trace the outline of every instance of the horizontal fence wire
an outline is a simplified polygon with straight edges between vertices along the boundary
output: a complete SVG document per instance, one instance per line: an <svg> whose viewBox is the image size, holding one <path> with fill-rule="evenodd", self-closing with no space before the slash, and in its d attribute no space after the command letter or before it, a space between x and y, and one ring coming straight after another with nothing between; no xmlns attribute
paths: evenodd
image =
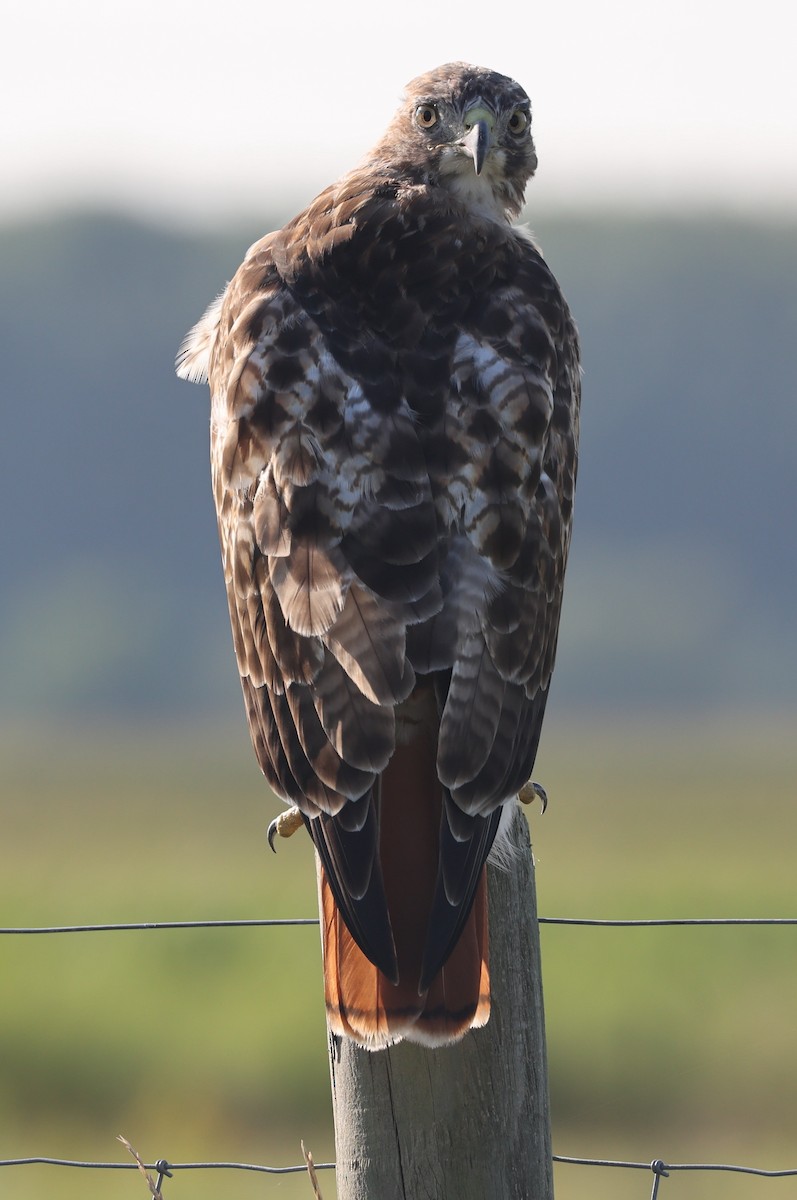
<svg viewBox="0 0 797 1200"><path fill-rule="evenodd" d="M189 929L318 926L319 918L280 918L276 919L235 919L114 923L24 927L0 927L0 935L24 935ZM597 927L736 926L797 926L797 918L667 918L645 919L600 919L553 917L538 917L539 924Z"/></svg>
<svg viewBox="0 0 797 1200"><path fill-rule="evenodd" d="M236 919L116 923L31 927L8 927L0 928L0 934L58 934L92 932L107 932L214 928L304 926L318 926L319 918L284 918L282 919Z"/></svg>
<svg viewBox="0 0 797 1200"><path fill-rule="evenodd" d="M538 924L587 926L585 927L627 927L688 926L726 926L797 925L797 917L793 918L666 918L644 919L603 919L539 917Z"/></svg>
<svg viewBox="0 0 797 1200"><path fill-rule="evenodd" d="M244 919L142 922L26 927L0 927L0 934L27 935L191 929L318 926L319 918L293 918L259 919ZM660 1159L644 1162L587 1158L552 1155L554 1164L644 1171L652 1173L654 1180L651 1200L656 1200L660 1181L674 1172L700 1171L705 1172L727 1172L767 1178L797 1177L797 1168L776 1170L719 1163L693 1163L669 1164ZM642 928L674 926L796 926L797 918L694 918L604 919L556 917L538 917L539 925ZM184 1170L237 1170L273 1175L285 1175L307 1172L307 1164L281 1167L233 1162L170 1163L162 1159L146 1168L165 1175ZM38 1165L99 1170L140 1170L136 1162L100 1162L71 1160L38 1156L0 1160L0 1167L27 1166ZM313 1163L315 1170L333 1170L335 1163Z"/></svg>

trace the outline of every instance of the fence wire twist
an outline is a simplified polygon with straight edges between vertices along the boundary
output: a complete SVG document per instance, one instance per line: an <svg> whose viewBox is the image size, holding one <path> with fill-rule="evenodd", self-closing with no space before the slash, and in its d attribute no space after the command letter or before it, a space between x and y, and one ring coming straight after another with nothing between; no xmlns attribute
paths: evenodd
<svg viewBox="0 0 797 1200"><path fill-rule="evenodd" d="M0 935L30 935L189 929L318 926L318 918L274 918L270 919L237 919L118 923L25 927L0 927ZM661 1159L643 1162L552 1155L554 1164L646 1171L653 1174L651 1200L657 1200L661 1180L677 1172L722 1172L769 1178L797 1177L797 1168L774 1170L720 1163L692 1163L670 1164ZM735 926L796 926L797 918L695 918L605 919L555 917L538 917L539 924L598 927ZM239 1170L271 1175L299 1174L307 1171L307 1164L280 1167L234 1162L171 1163L162 1158L145 1169L158 1172L158 1190L164 1178L183 1170ZM38 1156L0 1160L0 1167L41 1165L95 1170L140 1170L140 1165L134 1162L94 1162ZM335 1163L313 1163L315 1170L333 1170Z"/></svg>

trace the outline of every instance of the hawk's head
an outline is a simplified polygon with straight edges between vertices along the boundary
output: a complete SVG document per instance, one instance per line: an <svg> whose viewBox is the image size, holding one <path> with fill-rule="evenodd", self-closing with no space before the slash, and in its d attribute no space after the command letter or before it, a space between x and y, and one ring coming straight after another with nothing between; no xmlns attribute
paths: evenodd
<svg viewBox="0 0 797 1200"><path fill-rule="evenodd" d="M373 158L419 173L426 182L447 187L465 202L484 211L516 216L522 206L524 187L538 165L531 133L530 100L521 87L510 78L488 69L452 62L418 77L408 85L403 104L373 154Z"/></svg>

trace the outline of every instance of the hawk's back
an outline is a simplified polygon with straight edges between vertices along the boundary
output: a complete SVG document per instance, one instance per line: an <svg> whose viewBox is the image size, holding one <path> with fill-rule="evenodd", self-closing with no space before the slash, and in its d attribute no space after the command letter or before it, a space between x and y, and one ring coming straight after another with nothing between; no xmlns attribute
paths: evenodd
<svg viewBox="0 0 797 1200"><path fill-rule="evenodd" d="M464 933L504 805L531 775L554 659L575 484L579 386L577 336L561 292L536 247L508 219L518 188L509 168L520 153L509 123L524 110L518 87L486 73L460 81L434 106L432 127L462 118L463 139L418 147L399 119L363 166L323 193L299 217L255 246L188 349L184 373L197 375L206 355L211 383L213 481L235 645L253 740L261 766L275 791L301 808L321 858L327 908L343 917L333 940L339 980L358 975L358 954L378 969L383 1006L405 1014L359 1021L340 981L327 993L343 1030L377 1045L408 1033L446 1040L485 1016L486 933ZM476 979L468 1015L422 1025L446 961ZM495 144L475 182L462 171L459 148L467 141L469 116L487 126ZM423 78L415 122L429 116L432 78ZM414 917L400 911L408 890L421 899ZM534 156L529 137L522 170Z"/></svg>

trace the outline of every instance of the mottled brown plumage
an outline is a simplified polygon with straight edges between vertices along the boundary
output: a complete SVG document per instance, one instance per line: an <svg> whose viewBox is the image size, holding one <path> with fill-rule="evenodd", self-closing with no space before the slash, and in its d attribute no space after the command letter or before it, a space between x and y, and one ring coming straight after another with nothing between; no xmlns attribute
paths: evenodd
<svg viewBox="0 0 797 1200"><path fill-rule="evenodd" d="M484 868L503 812L532 772L554 660L576 473L579 388L578 337L558 285L527 233L512 224L536 165L527 95L506 76L452 63L415 80L382 140L364 160L285 226L253 246L228 288L186 340L178 365L183 378L211 380L213 485L236 652L252 738L260 765L277 794L300 807L320 857L328 1007L332 1026L375 1048L404 1036L435 1043L454 1039L489 1015Z"/></svg>

